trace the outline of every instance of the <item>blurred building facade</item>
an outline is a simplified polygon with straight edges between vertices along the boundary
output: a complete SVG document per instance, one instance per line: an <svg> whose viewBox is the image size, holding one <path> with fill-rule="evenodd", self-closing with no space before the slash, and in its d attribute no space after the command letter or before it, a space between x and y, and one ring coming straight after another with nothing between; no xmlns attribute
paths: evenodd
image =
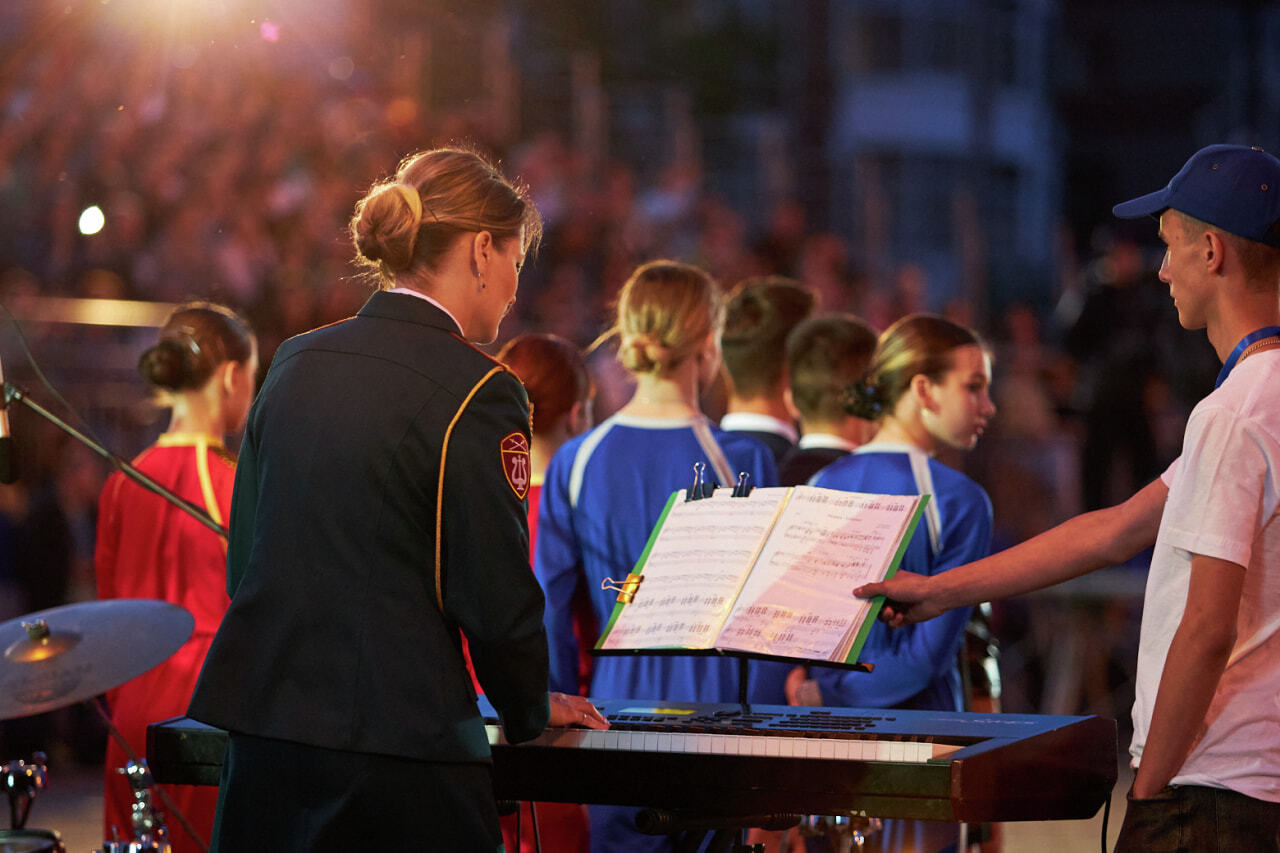
<svg viewBox="0 0 1280 853"><path fill-rule="evenodd" d="M621 157L649 176L678 186L680 168L703 173L709 186L748 218L748 228L765 232L784 205L799 203L806 228L836 234L846 242L850 280L891 280L905 264L919 269L925 306L937 310L958 299L986 306L992 285L1001 298L1025 297L1052 276L1054 227L1061 202L1061 138L1054 111L1052 64L1060 10L1054 0L895 2L884 0L800 0L788 3L612 0L578 5L580 45L598 37L600 52L583 46L567 66L535 61L525 87L568 82L572 96L561 104L561 115L584 143L607 147L597 158Z"/></svg>

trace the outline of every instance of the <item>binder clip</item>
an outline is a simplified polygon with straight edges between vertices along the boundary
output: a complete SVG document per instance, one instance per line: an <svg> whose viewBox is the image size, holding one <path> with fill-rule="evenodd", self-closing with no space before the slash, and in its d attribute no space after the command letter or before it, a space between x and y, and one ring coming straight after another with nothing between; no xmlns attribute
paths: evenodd
<svg viewBox="0 0 1280 853"><path fill-rule="evenodd" d="M731 493L731 497L748 497L754 487L749 484L750 474L744 471L739 474L737 483Z"/></svg>
<svg viewBox="0 0 1280 853"><path fill-rule="evenodd" d="M706 464L702 462L693 464L694 474L694 480L686 495L686 502L711 497L716 489L716 483L704 481Z"/></svg>
<svg viewBox="0 0 1280 853"><path fill-rule="evenodd" d="M618 592L617 601L623 604L629 604L633 599L639 585L643 579L643 575L631 573L624 580L620 582L608 577L602 580L601 590L612 590Z"/></svg>

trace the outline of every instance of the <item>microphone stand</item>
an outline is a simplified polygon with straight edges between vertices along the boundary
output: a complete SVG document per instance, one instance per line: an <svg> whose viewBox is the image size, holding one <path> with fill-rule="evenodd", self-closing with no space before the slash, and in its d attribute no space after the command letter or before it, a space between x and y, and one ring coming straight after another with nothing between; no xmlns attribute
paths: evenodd
<svg viewBox="0 0 1280 853"><path fill-rule="evenodd" d="M80 432L28 397L25 391L8 381L3 381L3 395L0 399L0 410L5 410L13 402L20 402L113 464L124 474L143 488L156 494L173 504L221 536L227 536L227 530L220 525L201 508L173 493L97 442Z"/></svg>

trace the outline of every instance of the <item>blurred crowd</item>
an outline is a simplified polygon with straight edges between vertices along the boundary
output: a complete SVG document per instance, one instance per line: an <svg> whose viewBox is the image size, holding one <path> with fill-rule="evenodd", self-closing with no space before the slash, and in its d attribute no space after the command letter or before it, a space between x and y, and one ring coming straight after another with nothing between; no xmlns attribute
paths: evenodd
<svg viewBox="0 0 1280 853"><path fill-rule="evenodd" d="M222 301L250 317L261 342L264 370L277 344L289 335L353 314L365 299L369 286L353 276L346 224L356 199L396 157L451 140L466 140L500 157L505 171L527 182L547 226L542 248L522 275L520 297L498 343L524 331L552 332L585 346L602 330L616 290L639 262L664 256L701 265L727 287L748 276L775 273L796 278L818 292L821 310L852 311L878 330L909 311L938 311L977 327L994 346L996 421L964 466L994 499L997 550L1088 508L1109 504L1158 475L1174 456L1189 407L1212 386L1215 360L1202 337L1182 332L1155 271L1160 256L1144 242L1155 235L1102 229L1077 263L1069 249L1041 305L934 305L921 270L906 258L887 275L858 270L845 237L811 227L801 199L778 199L763 216L734 209L709 189L697 162L635 165L596 159L553 131L522 137L481 108L433 111L414 97L393 49L352 69L335 63L319 75L304 62L282 62L280 46L265 38L238 46L233 55L209 49L178 57L160 41L139 39L124 46L82 27L60 26L39 39L0 35L6 53L0 83L0 301L18 317L32 296L100 297L171 301L195 297ZM0 489L0 619L91 596L93 517L106 463L26 412L14 411L15 434L23 444L23 477ZM160 431L155 411L137 403L120 413L111 400L140 393L128 376L149 332L23 324L36 355L79 410L126 457ZM624 396L606 352L591 359L600 391L597 419ZM1011 638L1035 633L1024 609L1010 607L999 626ZM1033 710L1042 702L1032 680L1024 679L1006 710ZM1058 710L1117 712L1107 696L1080 696ZM6 375L31 376L13 360L12 327L0 327ZM77 220L91 204L106 214L101 232L82 236ZM1137 602L1125 599L1116 618L1125 623ZM352 56L377 56L372 45L355 46Z"/></svg>

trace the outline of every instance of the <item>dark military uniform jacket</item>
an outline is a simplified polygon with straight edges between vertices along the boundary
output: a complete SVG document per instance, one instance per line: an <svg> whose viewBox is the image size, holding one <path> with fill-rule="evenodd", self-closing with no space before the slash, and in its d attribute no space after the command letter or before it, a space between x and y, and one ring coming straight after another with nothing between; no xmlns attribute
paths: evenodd
<svg viewBox="0 0 1280 853"><path fill-rule="evenodd" d="M249 417L232 497L227 583L232 602L212 644L188 711L192 718L236 732L317 746L434 761L485 760L489 749L460 647L460 631L466 634L477 675L513 742L535 736L548 722L548 669L542 593L530 569L527 518L529 412L524 387L501 365L462 339L453 320L431 303L408 294L376 292L355 317L293 338L281 344Z"/></svg>

